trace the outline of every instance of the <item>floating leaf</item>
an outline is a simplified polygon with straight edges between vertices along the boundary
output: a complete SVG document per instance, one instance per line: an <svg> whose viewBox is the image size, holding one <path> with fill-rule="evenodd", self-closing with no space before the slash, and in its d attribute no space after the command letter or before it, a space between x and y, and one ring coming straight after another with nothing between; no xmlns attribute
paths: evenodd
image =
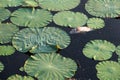
<svg viewBox="0 0 120 80"><path fill-rule="evenodd" d="M103 21L101 18L91 18L87 21L87 25L89 28L96 29L100 29L104 27L105 25L104 19Z"/></svg>
<svg viewBox="0 0 120 80"><path fill-rule="evenodd" d="M116 49L116 54L120 56L120 45L118 45Z"/></svg>
<svg viewBox="0 0 120 80"><path fill-rule="evenodd" d="M39 6L37 2L34 0L24 0L22 5L25 6L31 7L35 7Z"/></svg>
<svg viewBox="0 0 120 80"><path fill-rule="evenodd" d="M4 66L2 62L0 62L0 71L1 73L4 69Z"/></svg>
<svg viewBox="0 0 120 80"><path fill-rule="evenodd" d="M0 43L2 44L11 42L11 40L14 34L18 31L19 31L19 28L14 25L10 23L6 23L8 24L0 24Z"/></svg>
<svg viewBox="0 0 120 80"><path fill-rule="evenodd" d="M10 46L8 46L2 45L4 46L0 46L0 56L7 56L13 54L15 51L14 47Z"/></svg>
<svg viewBox="0 0 120 80"><path fill-rule="evenodd" d="M96 65L97 73L97 77L101 80L120 80L120 64L116 63L118 62L110 61L103 61L105 62L100 62Z"/></svg>
<svg viewBox="0 0 120 80"><path fill-rule="evenodd" d="M88 42L83 49L83 53L86 57L90 58L93 58L95 60L106 60L110 58L111 58L112 54L115 50L115 45L108 41L104 40L93 40L89 42Z"/></svg>
<svg viewBox="0 0 120 80"><path fill-rule="evenodd" d="M58 29L60 28L49 27L45 27L43 28L27 28L23 29L14 36L12 41L13 45L17 50L21 52L25 52L29 51L33 53L46 52L54 52L58 49L57 48L61 49L65 48L69 45L70 41L70 37L68 35L65 31Z"/></svg>
<svg viewBox="0 0 120 80"><path fill-rule="evenodd" d="M0 7L14 7L22 5L23 0L0 0Z"/></svg>
<svg viewBox="0 0 120 80"><path fill-rule="evenodd" d="M94 16L106 18L105 17L113 18L114 17L118 17L120 14L120 1L118 0L88 0L88 1L85 6L85 8L88 12L90 14Z"/></svg>
<svg viewBox="0 0 120 80"><path fill-rule="evenodd" d="M37 0L39 3L40 7L42 7L42 8L54 11L60 11L67 10L77 7L80 3L81 0Z"/></svg>
<svg viewBox="0 0 120 80"><path fill-rule="evenodd" d="M74 75L76 70L77 70L77 66L76 64L72 59L63 57L60 55L55 53L52 53L48 54L37 54L33 56L32 56L25 62L24 69L26 73L27 71L27 74L31 76L35 76L35 77L39 79L37 80L65 80L65 78L70 78Z"/></svg>
<svg viewBox="0 0 120 80"><path fill-rule="evenodd" d="M36 9L26 8L21 8L12 13L11 17L11 21L15 24L19 26L32 27L43 27L49 24L52 20L52 14L48 11L40 9Z"/></svg>
<svg viewBox="0 0 120 80"><path fill-rule="evenodd" d="M10 11L4 8L0 8L0 22L4 21L4 20L8 19L11 13Z"/></svg>
<svg viewBox="0 0 120 80"><path fill-rule="evenodd" d="M70 11L64 11L62 12L58 12L58 13L54 15L53 20L57 25L64 26L74 27L83 26L85 23L86 25L86 23L88 19L86 15L80 12L75 12L77 13Z"/></svg>
<svg viewBox="0 0 120 80"><path fill-rule="evenodd" d="M33 80L35 79L29 76L23 76L16 74L14 75L13 75L7 78L9 79L6 80Z"/></svg>

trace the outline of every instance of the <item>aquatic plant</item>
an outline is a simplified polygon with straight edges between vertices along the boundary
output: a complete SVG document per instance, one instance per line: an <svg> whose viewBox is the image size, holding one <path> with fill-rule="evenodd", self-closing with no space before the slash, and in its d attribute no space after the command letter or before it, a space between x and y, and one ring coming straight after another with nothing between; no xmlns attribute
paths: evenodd
<svg viewBox="0 0 120 80"><path fill-rule="evenodd" d="M120 80L120 71L119 67L120 69L120 64L116 62L112 61L102 61L104 62L100 62L96 65L97 73L97 77L101 80Z"/></svg>
<svg viewBox="0 0 120 80"><path fill-rule="evenodd" d="M85 8L88 13L94 16L101 17L106 18L104 17L111 18L118 17L120 14L120 4L119 6L120 2L119 0L87 0L89 1L85 4Z"/></svg>
<svg viewBox="0 0 120 80"><path fill-rule="evenodd" d="M68 34L64 31L58 28L52 27L46 27L42 28L27 28L23 29L14 36L12 42L13 46L19 51L21 52L25 52L30 51L32 53L47 52L54 52L58 49L62 49L67 47L70 43L70 38Z"/></svg>
<svg viewBox="0 0 120 80"><path fill-rule="evenodd" d="M65 80L66 78L70 78L74 75L76 70L77 70L77 66L75 62L76 61L71 60L73 59L63 57L59 54L54 53L50 53L48 54L37 54L33 56L32 56L29 58L28 59L25 63L24 66L24 71L27 72L28 75L33 76L37 78L39 79L37 80Z"/></svg>
<svg viewBox="0 0 120 80"><path fill-rule="evenodd" d="M116 48L116 54L120 56L120 46L119 44Z"/></svg>
<svg viewBox="0 0 120 80"><path fill-rule="evenodd" d="M38 5L44 9L47 9L53 11L60 11L67 10L77 7L80 3L81 0L38 0L36 1L40 4Z"/></svg>
<svg viewBox="0 0 120 80"><path fill-rule="evenodd" d="M15 11L11 14L11 18L10 19L12 22L13 23L19 26L26 27L43 27L49 24L52 20L52 14L48 11L41 9L37 9L25 8L21 8Z"/></svg>
<svg viewBox="0 0 120 80"><path fill-rule="evenodd" d="M1 73L4 69L4 66L2 62L0 62L0 71Z"/></svg>
<svg viewBox="0 0 120 80"><path fill-rule="evenodd" d="M13 74L15 75L9 76L7 80L33 80L35 79L30 76L22 76L17 74Z"/></svg>
<svg viewBox="0 0 120 80"><path fill-rule="evenodd" d="M39 6L37 2L35 1L37 0L23 0L22 6L23 6L27 7L25 6L32 7L38 7Z"/></svg>
<svg viewBox="0 0 120 80"><path fill-rule="evenodd" d="M104 40L91 40L91 41L87 43L83 49L83 53L86 57L91 58L93 58L95 60L106 60L110 58L111 58L112 54L115 50L115 45L108 41Z"/></svg>
<svg viewBox="0 0 120 80"><path fill-rule="evenodd" d="M87 26L92 29L100 29L104 27L105 25L105 23L103 19L99 18L89 18L87 22Z"/></svg>
<svg viewBox="0 0 120 80"><path fill-rule="evenodd" d="M19 28L16 26L10 23L4 24L6 23L0 23L0 43L2 44L11 42L13 36L18 30L19 32Z"/></svg>
<svg viewBox="0 0 120 80"><path fill-rule="evenodd" d="M86 15L80 12L75 12L77 13L70 11L62 11L64 12L59 12L53 16L53 21L58 25L63 26L67 26L75 28L79 26L81 26L85 25L88 19Z"/></svg>
<svg viewBox="0 0 120 80"><path fill-rule="evenodd" d="M11 13L8 9L2 8L0 8L0 22L4 21L4 20L8 19Z"/></svg>
<svg viewBox="0 0 120 80"><path fill-rule="evenodd" d="M0 48L0 56L7 56L13 54L15 52L15 48L13 46L7 45L8 46L4 45L1 45Z"/></svg>

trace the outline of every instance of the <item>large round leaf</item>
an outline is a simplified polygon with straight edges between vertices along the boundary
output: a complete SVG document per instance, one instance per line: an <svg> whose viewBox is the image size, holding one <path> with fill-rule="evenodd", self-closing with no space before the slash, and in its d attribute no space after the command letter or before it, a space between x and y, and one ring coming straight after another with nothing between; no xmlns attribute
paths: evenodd
<svg viewBox="0 0 120 80"><path fill-rule="evenodd" d="M70 78L74 75L76 70L77 70L77 66L76 64L72 59L63 57L60 55L55 53L52 53L48 54L37 54L35 55L30 57L25 63L24 68L25 72L26 72L29 74L27 75L34 76L37 78L39 79L37 80L65 80L65 78Z"/></svg>
<svg viewBox="0 0 120 80"><path fill-rule="evenodd" d="M30 27L43 27L50 23L52 20L52 14L48 11L40 9L36 9L26 8L21 8L12 13L11 17L11 21L15 24L19 26Z"/></svg>
<svg viewBox="0 0 120 80"><path fill-rule="evenodd" d="M23 0L0 0L0 7L13 7L20 6L22 4Z"/></svg>
<svg viewBox="0 0 120 80"><path fill-rule="evenodd" d="M108 41L104 40L93 40L89 42L88 42L83 49L83 53L86 57L91 58L93 58L95 60L106 60L112 57L112 54L115 50L115 45Z"/></svg>
<svg viewBox="0 0 120 80"><path fill-rule="evenodd" d="M57 50L58 48L62 49L67 47L68 46L70 42L70 38L66 32L62 30L58 29L60 28L48 27L44 27L46 28L27 28L22 30L16 34L15 35L13 38L12 42L14 47L19 51L22 52L26 52L30 50L30 52L34 53L43 52L53 52Z"/></svg>
<svg viewBox="0 0 120 80"><path fill-rule="evenodd" d="M6 80L33 80L35 79L29 76L23 76L16 74L14 75L13 75L7 78L9 79Z"/></svg>
<svg viewBox="0 0 120 80"><path fill-rule="evenodd" d="M78 12L74 13L76 12L68 11L64 11L62 12L58 12L58 13L54 15L53 20L57 25L63 26L76 27L85 25L88 19L86 15L82 13Z"/></svg>
<svg viewBox="0 0 120 80"><path fill-rule="evenodd" d="M3 71L4 67L3 63L1 61L0 63L0 72Z"/></svg>
<svg viewBox="0 0 120 80"><path fill-rule="evenodd" d="M1 22L9 18L10 14L11 14L10 11L4 8L0 8L0 22Z"/></svg>
<svg viewBox="0 0 120 80"><path fill-rule="evenodd" d="M114 17L118 17L120 14L120 1L118 0L88 0L88 1L85 6L85 8L88 12L90 14L94 16L101 17L105 17L103 18L108 17L113 18Z"/></svg>
<svg viewBox="0 0 120 80"><path fill-rule="evenodd" d="M42 8L54 11L60 11L67 10L77 7L80 3L81 0L37 0L39 3L40 7L42 7Z"/></svg>
<svg viewBox="0 0 120 80"><path fill-rule="evenodd" d="M13 36L19 29L19 28L14 25L10 23L6 23L8 24L0 24L0 42L1 44L11 42L11 40Z"/></svg>
<svg viewBox="0 0 120 80"><path fill-rule="evenodd" d="M101 62L96 65L97 72L97 76L99 79L100 80L120 80L120 64L116 62L112 61L103 61L105 62Z"/></svg>

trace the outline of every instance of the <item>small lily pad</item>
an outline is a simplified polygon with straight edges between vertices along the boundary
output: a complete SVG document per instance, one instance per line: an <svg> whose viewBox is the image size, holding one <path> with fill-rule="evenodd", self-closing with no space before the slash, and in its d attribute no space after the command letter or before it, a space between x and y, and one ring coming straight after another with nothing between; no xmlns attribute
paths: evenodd
<svg viewBox="0 0 120 80"><path fill-rule="evenodd" d="M66 48L70 43L70 38L66 32L58 28L52 27L45 27L43 28L27 28L23 29L14 36L12 41L13 45L17 50L21 52L25 52L30 51L32 53L47 52L55 52L58 48L61 49Z"/></svg>
<svg viewBox="0 0 120 80"><path fill-rule="evenodd" d="M54 15L53 20L56 24L61 26L65 26L74 27L72 28L85 25L88 19L86 15L80 12L75 12L77 13L70 11L65 11L61 12L58 12L58 13Z"/></svg>
<svg viewBox="0 0 120 80"><path fill-rule="evenodd" d="M87 25L88 27L92 29L100 29L104 27L105 25L105 23L103 19L99 18L90 18L89 20L88 18Z"/></svg>
<svg viewBox="0 0 120 80"><path fill-rule="evenodd" d="M24 67L25 73L26 71L28 75L33 76L37 78L39 79L37 80L65 80L67 78L72 78L70 77L74 76L76 69L77 71L77 66L75 62L76 61L71 60L73 59L62 57L61 55L54 53L51 53L47 54L37 54L33 56L32 56L29 58L28 59L25 63Z"/></svg>
<svg viewBox="0 0 120 80"><path fill-rule="evenodd" d="M7 78L9 79L6 80L33 80L35 79L30 76L23 76L16 74L14 75L13 75Z"/></svg>
<svg viewBox="0 0 120 80"><path fill-rule="evenodd" d="M91 40L91 41L87 43L83 49L83 53L86 57L91 58L93 58L95 60L106 60L112 57L112 54L115 50L115 45L108 41L104 40Z"/></svg>
<svg viewBox="0 0 120 80"><path fill-rule="evenodd" d="M81 0L36 0L39 2L39 6L45 9L46 9L54 11L60 11L72 9L78 6L79 5Z"/></svg>
<svg viewBox="0 0 120 80"><path fill-rule="evenodd" d="M23 0L0 0L0 7L16 7L22 5Z"/></svg>
<svg viewBox="0 0 120 80"><path fill-rule="evenodd" d="M0 71L1 73L4 69L4 66L2 62L0 62Z"/></svg>
<svg viewBox="0 0 120 80"><path fill-rule="evenodd" d="M116 62L112 61L102 61L104 62L100 62L96 65L97 73L97 77L101 80L120 80L120 64Z"/></svg>
<svg viewBox="0 0 120 80"><path fill-rule="evenodd" d="M12 23L13 23L19 26L26 27L43 27L49 24L52 20L52 14L48 11L41 9L37 9L25 8L21 8L12 13L10 21L11 19Z"/></svg>
<svg viewBox="0 0 120 80"><path fill-rule="evenodd" d="M85 4L85 8L87 12L88 10L88 13L94 16L106 18L106 17L111 18L118 17L120 14L120 1L118 0L87 0L89 1Z"/></svg>
<svg viewBox="0 0 120 80"><path fill-rule="evenodd" d="M7 56L13 54L15 52L15 48L9 45L8 46L4 45L2 46L0 46L0 56Z"/></svg>
<svg viewBox="0 0 120 80"><path fill-rule="evenodd" d="M0 43L2 44L11 42L13 36L18 30L19 32L19 28L16 26L10 23L5 24L1 24L0 22Z"/></svg>
<svg viewBox="0 0 120 80"><path fill-rule="evenodd" d="M8 9L2 8L0 8L0 22L4 21L4 20L8 19L11 13Z"/></svg>

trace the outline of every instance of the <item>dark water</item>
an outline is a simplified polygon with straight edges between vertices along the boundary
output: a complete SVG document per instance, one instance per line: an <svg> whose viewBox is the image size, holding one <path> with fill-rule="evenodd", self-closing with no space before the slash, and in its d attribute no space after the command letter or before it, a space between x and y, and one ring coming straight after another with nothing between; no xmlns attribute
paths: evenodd
<svg viewBox="0 0 120 80"><path fill-rule="evenodd" d="M107 40L115 44L116 46L120 44L120 19L104 19L106 24L105 28L93 31L87 33L71 34L70 33L71 39L71 44L65 49L60 51L60 54L66 57L67 57L71 58L77 62L78 66L79 66L77 71L74 77L75 78L78 80L98 80L96 76L96 72L95 65L99 62L88 58L83 55L82 50L85 45L88 41L96 39L100 39ZM6 57L0 57L0 61L2 61L5 66L5 67L4 71L0 73L0 78L3 80L7 80L5 79L11 75L15 74L26 75L26 73L24 72L19 71L19 68L24 65L25 60L29 57L28 55L18 52L16 52L16 53L10 56ZM81 4L76 8L72 10L75 11L79 11L85 13L89 18L94 16L89 15L85 10L84 7L84 3L88 0L81 0ZM116 54L113 54L113 58L112 56L111 60L115 60L116 62L117 56ZM63 29L69 33L70 29L71 28L61 28ZM49 25L51 26L58 26L53 23L51 24Z"/></svg>

